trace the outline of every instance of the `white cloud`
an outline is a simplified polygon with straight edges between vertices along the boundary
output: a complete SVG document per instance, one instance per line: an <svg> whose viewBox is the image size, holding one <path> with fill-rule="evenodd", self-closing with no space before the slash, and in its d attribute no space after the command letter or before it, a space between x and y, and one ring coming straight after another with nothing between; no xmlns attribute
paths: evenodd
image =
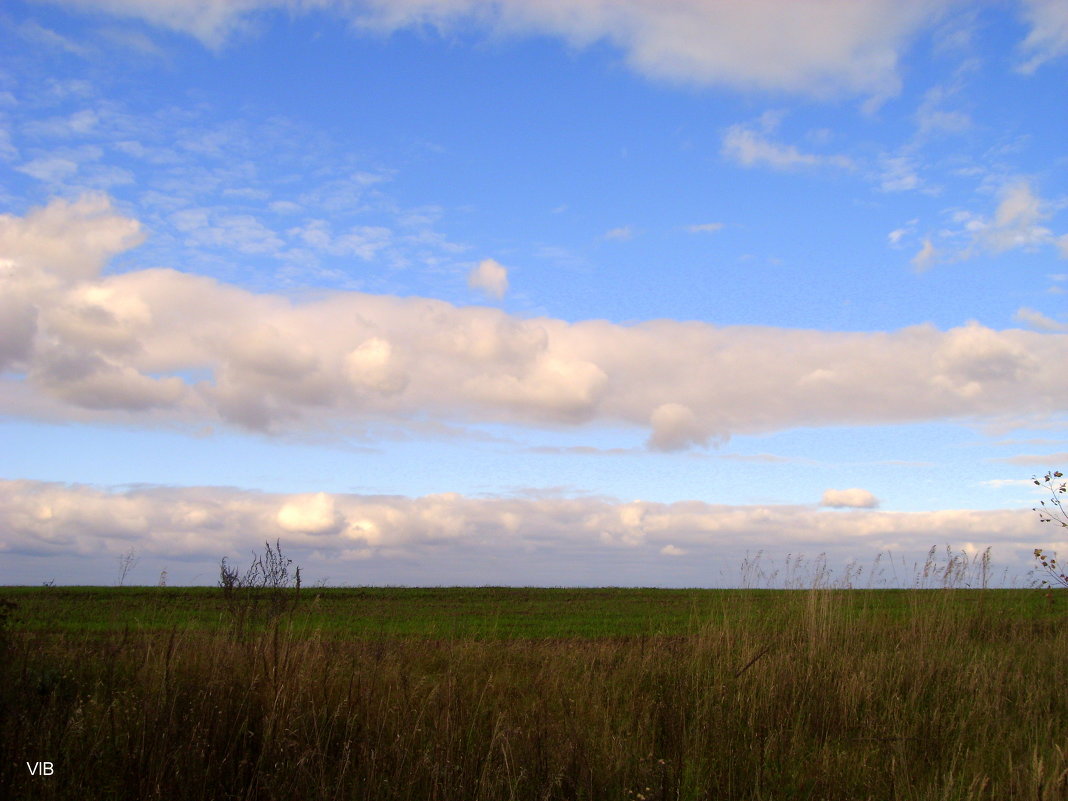
<svg viewBox="0 0 1068 801"><path fill-rule="evenodd" d="M64 420L119 421L146 425L223 422L265 432L295 432L386 421L401 426L414 417L452 423L495 421L529 425L627 424L649 431L648 447L666 450L723 442L733 434L765 432L800 426L855 425L1064 412L1068 373L1041 368L1062 361L1068 337L1013 329L998 331L973 323L943 332L928 324L889 332L836 332L654 320L636 324L515 317L488 307L461 307L431 299L335 291L298 302L279 295L257 293L205 277L159 268L100 275L109 258L141 241L140 225L116 213L102 195L56 202L21 217L0 215L0 352L10 376L0 384L0 413Z"/></svg>
<svg viewBox="0 0 1068 801"><path fill-rule="evenodd" d="M172 215L172 220L177 228L185 233L187 244L194 247L217 248L248 254L278 255L286 243L278 234L253 215L222 213L207 209L191 209Z"/></svg>
<svg viewBox="0 0 1068 801"><path fill-rule="evenodd" d="M1068 331L1068 323L1059 322L1047 316L1036 310L1025 307L1021 307L1014 315L1014 319L1039 331L1054 332L1064 332Z"/></svg>
<svg viewBox="0 0 1068 801"><path fill-rule="evenodd" d="M0 215L0 258L9 259L20 268L68 280L87 279L96 277L111 257L140 243L143 238L140 223L117 214L106 195L85 195L76 201L56 200L21 217L8 214Z"/></svg>
<svg viewBox="0 0 1068 801"><path fill-rule="evenodd" d="M470 288L482 290L488 295L499 300L503 298L509 288L508 269L493 259L483 259L476 267L472 269L468 276L468 284Z"/></svg>
<svg viewBox="0 0 1068 801"><path fill-rule="evenodd" d="M897 247L900 245L902 239L910 233L909 228L899 228L890 232L887 236L888 241L892 247Z"/></svg>
<svg viewBox="0 0 1068 801"><path fill-rule="evenodd" d="M89 48L66 37L32 20L28 20L20 24L18 28L19 35L27 41L38 45L42 45L71 54L84 57L92 53Z"/></svg>
<svg viewBox="0 0 1068 801"><path fill-rule="evenodd" d="M1032 510L886 512L871 508L830 510L798 505L730 506L691 500L667 503L564 496L553 493L538 497L476 498L450 493L414 497L337 494L284 495L220 487L139 487L119 490L26 480L0 480L0 551L10 555L31 554L52 556L126 552L133 544L143 557L175 558L217 566L220 556L246 553L278 538L291 556L313 552L334 564L359 552L362 558L393 554L442 565L449 554L466 554L468 560L489 554L503 562L521 563L537 552L552 554L554 561L611 550L615 563L629 558L642 563L658 554L692 559L773 546L783 551L825 553L834 561L894 549L898 554L923 552L936 543L959 549L972 542L1029 555L1037 522ZM608 568L597 575L610 581ZM438 570L440 581L452 578Z"/></svg>
<svg viewBox="0 0 1068 801"><path fill-rule="evenodd" d="M885 192L893 192L908 191L916 189L921 185L921 179L917 173L913 159L905 156L897 156L895 157L883 157L881 161L881 172L878 179L880 189Z"/></svg>
<svg viewBox="0 0 1068 801"><path fill-rule="evenodd" d="M721 153L725 158L747 167L758 166L767 166L774 169L789 170L801 167L830 166L849 169L855 165L847 156L833 154L825 155L802 152L794 146L776 143L767 136L776 129L780 118L776 115L764 114L759 124L759 130L750 126L737 124L728 128L722 139Z"/></svg>
<svg viewBox="0 0 1068 801"><path fill-rule="evenodd" d="M647 443L652 450L667 451L683 450L693 445L706 445L712 432L699 420L693 410L683 404L675 403L665 403L656 407L650 417L650 425L653 431Z"/></svg>
<svg viewBox="0 0 1068 801"><path fill-rule="evenodd" d="M1023 12L1032 28L1021 46L1022 51L1030 57L1019 66L1020 72L1031 73L1043 64L1068 52L1068 6L1061 0L1022 0Z"/></svg>
<svg viewBox="0 0 1068 801"><path fill-rule="evenodd" d="M687 231L691 233L715 233L725 228L724 223L718 222L713 222L711 223L707 223L691 225L686 228Z"/></svg>
<svg viewBox="0 0 1068 801"><path fill-rule="evenodd" d="M71 159L51 156L34 159L16 168L18 171L49 184L56 184L74 175L79 169L78 163Z"/></svg>
<svg viewBox="0 0 1068 801"><path fill-rule="evenodd" d="M364 29L385 32L412 26L433 26L446 29L466 21L495 32L556 35L579 47L607 40L622 50L633 68L645 74L673 80L764 90L783 90L823 96L831 94L865 94L883 98L894 95L899 87L898 58L910 39L952 5L951 0L798 0L786 4L775 0L751 0L742 4L720 0L682 0L670 4L652 0L621 0L612 3L547 0L369 0L355 4L346 0L59 0L69 6L139 17L152 23L194 35L215 48L248 26L255 12L270 9L297 11L328 9L345 16Z"/></svg>
<svg viewBox="0 0 1068 801"><path fill-rule="evenodd" d="M935 248L928 237L923 250L912 262L920 270L935 263L963 261L984 254L997 254L1016 249L1034 251L1047 247L1054 247L1062 258L1068 258L1068 234L1058 235L1041 223L1053 216L1048 203L1035 194L1029 182L1021 180L1004 185L993 215L989 217L962 210L954 211L952 218L955 228L942 230L939 235L947 244L943 247Z"/></svg>
<svg viewBox="0 0 1068 801"><path fill-rule="evenodd" d="M248 15L260 9L269 8L290 7L295 10L305 3L285 0L58 0L62 4L73 8L105 12L127 17L136 17L153 24L190 34L212 47L219 47L230 37L248 27Z"/></svg>
<svg viewBox="0 0 1068 801"><path fill-rule="evenodd" d="M344 234L334 236L326 220L308 220L302 225L289 230L288 235L298 237L306 245L316 250L337 256L354 255L366 261L373 261L393 240L393 232L388 228L380 226L353 226ZM293 204L272 204L273 211L288 212Z"/></svg>
<svg viewBox="0 0 1068 801"><path fill-rule="evenodd" d="M1023 454L1011 457L1000 458L995 461L1013 464L1032 466L1037 466L1037 469L1050 469L1050 465L1062 465L1068 462L1068 451L1063 452L1040 454Z"/></svg>
<svg viewBox="0 0 1068 801"><path fill-rule="evenodd" d="M938 252L934 247L930 238L925 238L920 249L911 260L911 263L916 270L921 272L931 267L938 259Z"/></svg>
<svg viewBox="0 0 1068 801"><path fill-rule="evenodd" d="M634 237L634 229L630 226L623 226L611 229L604 234L603 239L611 241L628 241Z"/></svg>
<svg viewBox="0 0 1068 801"><path fill-rule="evenodd" d="M277 525L286 532L314 535L334 534L341 530L345 522L344 516L335 509L334 499L322 492L313 495L296 498L284 504L277 514Z"/></svg>
<svg viewBox="0 0 1068 801"><path fill-rule="evenodd" d="M19 159L19 151L13 144L10 133L6 128L0 127L0 161L11 162Z"/></svg>
<svg viewBox="0 0 1068 801"><path fill-rule="evenodd" d="M916 113L916 120L919 136L924 137L933 134L957 134L969 129L973 125L969 114L959 110L946 108L946 103L957 91L957 86L935 86L926 92L923 100Z"/></svg>
<svg viewBox="0 0 1068 801"><path fill-rule="evenodd" d="M824 492L819 505L834 508L863 508L868 509L877 507L880 503L870 491L857 488L841 490L829 489Z"/></svg>
<svg viewBox="0 0 1068 801"><path fill-rule="evenodd" d="M66 116L48 119L36 120L23 126L23 133L37 139L45 137L63 138L91 134L101 121L97 112L91 109L83 109Z"/></svg>
<svg viewBox="0 0 1068 801"><path fill-rule="evenodd" d="M989 487L993 489L1001 489L1005 487L1023 487L1030 488L1034 487L1033 480L1029 479L992 479L979 482L981 486Z"/></svg>
<svg viewBox="0 0 1068 801"><path fill-rule="evenodd" d="M1051 241L1053 237L1049 230L1038 223L1049 216L1042 201L1032 191L1030 185L1025 182L1020 182L1007 187L1003 192L992 221L981 221L983 226L977 229L977 239L996 253L1018 247L1031 247Z"/></svg>

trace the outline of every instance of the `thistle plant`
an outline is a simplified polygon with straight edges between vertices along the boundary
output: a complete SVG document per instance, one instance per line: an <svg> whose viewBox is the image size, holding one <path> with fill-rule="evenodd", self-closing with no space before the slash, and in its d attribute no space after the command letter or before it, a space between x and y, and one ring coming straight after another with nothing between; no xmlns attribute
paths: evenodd
<svg viewBox="0 0 1068 801"><path fill-rule="evenodd" d="M1045 486L1050 494L1049 503L1045 500L1040 502L1040 507L1035 507L1034 511L1038 512L1040 521L1046 523L1052 523L1068 529L1068 513L1062 503L1061 495L1068 493L1068 481L1057 481L1063 478L1063 473L1059 471L1051 471L1046 473L1042 480L1033 477L1033 483L1038 486ZM1057 586L1068 588L1068 575L1062 572L1058 564L1055 553L1047 554L1042 548L1035 548L1034 557L1048 576L1041 583L1042 587L1051 588Z"/></svg>

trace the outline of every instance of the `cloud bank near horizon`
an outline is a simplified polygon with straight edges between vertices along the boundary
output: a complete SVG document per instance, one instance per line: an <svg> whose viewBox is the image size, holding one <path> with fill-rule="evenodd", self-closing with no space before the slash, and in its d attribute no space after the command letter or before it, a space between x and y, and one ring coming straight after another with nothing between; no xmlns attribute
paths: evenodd
<svg viewBox="0 0 1068 801"><path fill-rule="evenodd" d="M0 412L17 417L162 425L223 424L272 435L348 426L361 430L383 423L402 427L416 419L466 424L491 422L543 427L601 424L645 428L650 449L666 451L714 445L734 436L803 426L866 425L942 420L1009 422L1031 416L1064 414L1068 374L1043 367L1064 360L1068 334L991 329L975 323L944 331L925 324L890 332L838 332L656 320L625 326L605 320L567 321L545 317L521 318L493 308L457 306L433 299L334 291L301 300L257 292L169 268L102 273L109 260L142 241L140 224L116 211L104 195L87 195L75 201L56 200L21 217L0 214Z"/></svg>
<svg viewBox="0 0 1068 801"><path fill-rule="evenodd" d="M262 547L264 540L280 539L287 547L328 560L363 560L379 556L425 558L473 547L483 554L499 552L515 555L546 552L558 559L577 552L626 552L651 560L687 554L737 552L774 546L778 553L825 553L832 558L871 558L883 551L916 554L936 544L973 552L979 542L1027 556L1033 546L1034 513L1029 510L945 510L907 513L862 509L821 510L817 505L719 505L691 500L672 503L628 502L592 496L473 497L450 493L414 497L316 493L287 495L221 487L174 487L142 486L120 489L25 480L0 480L0 529L9 533L0 548L10 554L41 556L124 554L133 546L143 556L212 561Z"/></svg>

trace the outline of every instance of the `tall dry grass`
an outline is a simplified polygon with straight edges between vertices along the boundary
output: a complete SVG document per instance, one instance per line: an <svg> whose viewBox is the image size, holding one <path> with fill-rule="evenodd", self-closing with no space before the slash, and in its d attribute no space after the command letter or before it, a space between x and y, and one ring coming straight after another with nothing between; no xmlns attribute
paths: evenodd
<svg viewBox="0 0 1068 801"><path fill-rule="evenodd" d="M851 799L1056 799L1068 797L1068 704L1063 682L1068 661L1068 631L1047 621L994 616L970 592L911 590L899 616L844 603L844 589L783 590L773 615L727 604L680 635L561 640L419 639L338 640L279 621L253 637L183 631L64 638L29 633L10 636L0 684L0 797L55 799L315 799L500 801L504 799ZM54 761L53 777L30 777L25 761Z"/></svg>

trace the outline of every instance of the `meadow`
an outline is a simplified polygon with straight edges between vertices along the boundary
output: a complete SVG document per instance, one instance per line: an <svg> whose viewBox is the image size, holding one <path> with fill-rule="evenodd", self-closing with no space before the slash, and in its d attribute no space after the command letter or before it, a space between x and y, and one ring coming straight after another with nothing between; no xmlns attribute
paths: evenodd
<svg viewBox="0 0 1068 801"><path fill-rule="evenodd" d="M841 588L708 590L475 588L316 588L245 594L238 609L218 588L0 588L6 611L0 647L0 797L15 799L425 799L446 800L567 799L638 801L681 799L1068 799L1068 598L1036 589L915 588L902 590ZM31 775L26 763L53 762L51 776Z"/></svg>

